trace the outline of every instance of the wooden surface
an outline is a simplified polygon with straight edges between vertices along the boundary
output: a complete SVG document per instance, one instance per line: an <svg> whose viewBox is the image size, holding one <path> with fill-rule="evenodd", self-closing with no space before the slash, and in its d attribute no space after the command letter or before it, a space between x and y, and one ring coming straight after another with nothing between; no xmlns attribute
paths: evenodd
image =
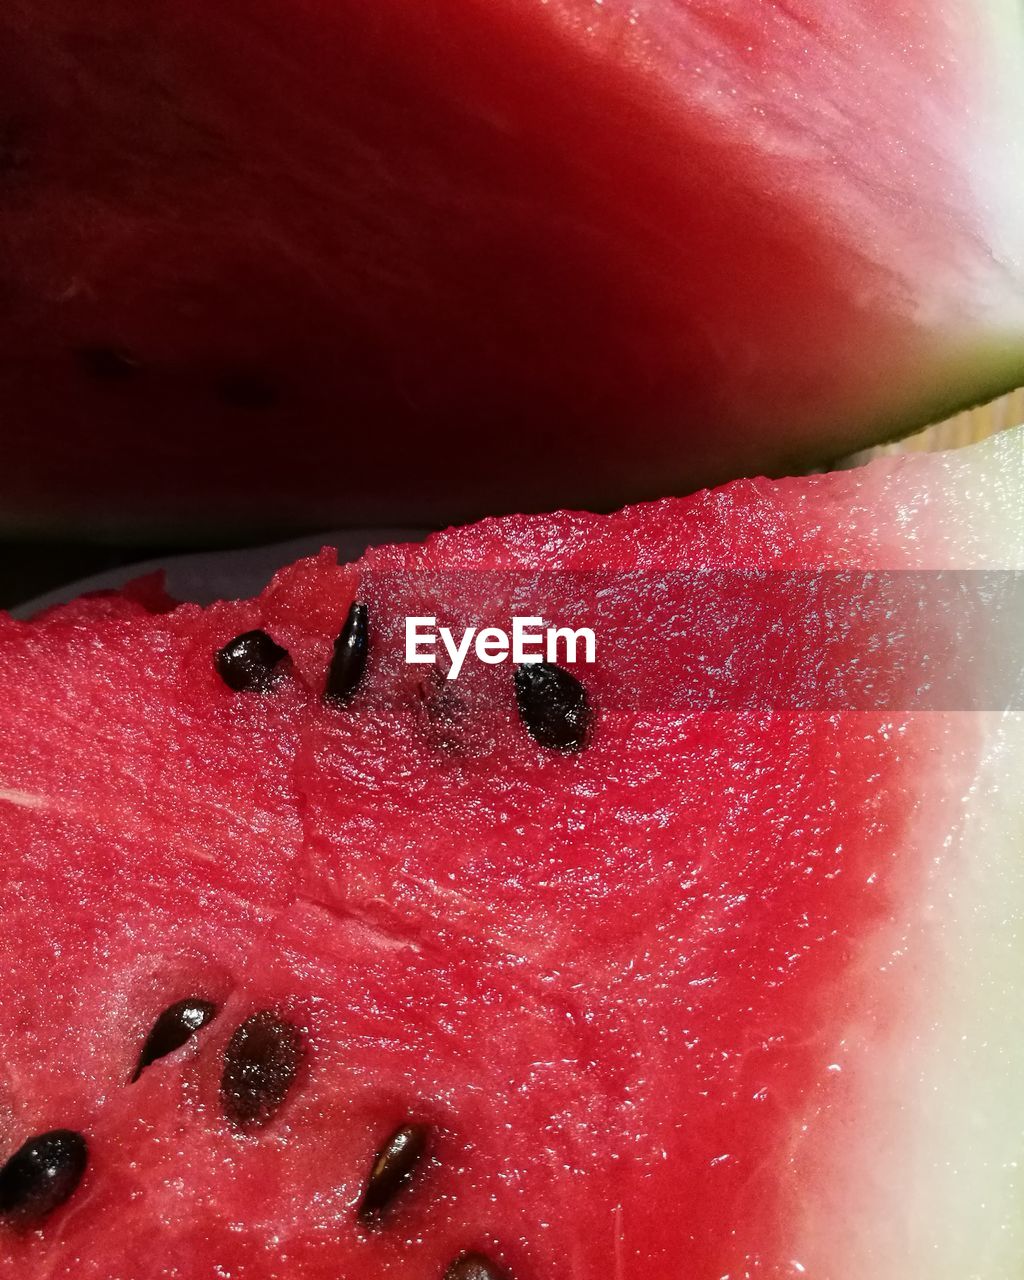
<svg viewBox="0 0 1024 1280"><path fill-rule="evenodd" d="M900 442L854 455L849 461L849 465L857 465L874 457L913 452L928 452L956 447L976 442L1007 428L1024 424L1024 387L1012 394L922 431Z"/></svg>

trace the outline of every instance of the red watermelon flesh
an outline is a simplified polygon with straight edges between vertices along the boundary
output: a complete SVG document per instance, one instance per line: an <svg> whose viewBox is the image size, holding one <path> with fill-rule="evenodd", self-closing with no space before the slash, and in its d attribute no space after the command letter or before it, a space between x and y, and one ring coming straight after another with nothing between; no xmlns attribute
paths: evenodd
<svg viewBox="0 0 1024 1280"><path fill-rule="evenodd" d="M223 0L162 6L137 0L5 0L0 18L0 386L6 449L0 508L12 526L76 524L180 537L182 528L444 520L491 511L603 505L832 459L1024 381L1023 35L1017 0L430 0Z"/></svg>
<svg viewBox="0 0 1024 1280"><path fill-rule="evenodd" d="M170 609L149 593L88 598L0 630L0 820L7 873L0 889L0 1156L50 1129L74 1129L88 1142L89 1165L70 1197L38 1222L0 1225L0 1276L93 1280L440 1277L467 1250L488 1261L456 1280L710 1280L807 1275L835 1280L1011 1280L1024 1260L1019 1191L1021 1027L1020 713L986 697L985 666L1000 657L914 575L992 590L1024 565L1024 437L1016 433L973 450L785 483L750 482L601 517L570 513L489 521L337 567L330 552L285 569L256 601ZM593 716L580 751L547 751L527 732L509 666L468 662L457 680L402 661L404 616L431 613L457 627L531 611L560 624L595 623L597 663L577 666ZM304 1045L265 1124L240 1125L221 1083L240 1026L260 1012L290 1026ZM972 644L971 678L951 703L886 654L910 616L860 611L859 582L897 591L911 580L931 637ZM799 636L841 631L840 604L856 619L847 640L887 685L882 700L844 695L822 643L809 702L800 679ZM380 1219L362 1224L356 1213L377 1151L401 1125L424 1127L428 1151ZM213 667L216 650L259 627L292 654L266 692L232 692ZM353 600L368 605L371 649L365 676L345 705L322 703L326 672ZM162 1010L187 997L216 1003L217 1018L129 1084L145 1036Z"/></svg>

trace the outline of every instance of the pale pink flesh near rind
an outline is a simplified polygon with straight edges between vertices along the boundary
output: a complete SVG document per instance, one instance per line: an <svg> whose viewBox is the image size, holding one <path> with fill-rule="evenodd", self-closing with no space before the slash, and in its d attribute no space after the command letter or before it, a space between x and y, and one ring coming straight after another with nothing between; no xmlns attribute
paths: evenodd
<svg viewBox="0 0 1024 1280"><path fill-rule="evenodd" d="M679 711L654 693L665 672L634 594L612 591L606 617L628 623L636 642L584 677L598 713L591 744L576 758L541 751L516 717L508 668L470 668L445 700L417 669L392 666L386 639L404 608L433 596L456 618L506 608L515 592L548 610L577 608L591 571L640 572L651 602L671 569L988 569L1024 567L1021 435L971 451L781 484L758 481L601 517L577 514L489 521L338 567L329 553L285 569L256 601L155 614L123 597L84 600L0 631L0 820L3 844L0 1123L6 1144L56 1124L84 1129L92 1165L77 1195L35 1235L4 1234L0 1275L96 1280L434 1277L464 1247L493 1255L519 1280L622 1280L808 1273L836 1280L904 1280L908 1275L1009 1280L1024 1256L1012 1155L1019 1132L1015 852L1021 813L1003 770L1017 768L1018 716L964 711ZM233 1134L218 1100L221 1051L244 1016L266 1006L292 1018L307 1031L310 1056L277 1120L260 1134ZM353 1216L376 1146L407 1118L434 1126L431 1160L382 1230L362 1232ZM272 696L250 699L219 686L211 655L233 633L263 625L294 657ZM317 705L333 641L354 597L371 600L377 644L361 695L344 711ZM126 1085L142 1035L163 1004L194 993L224 1002L219 1018L187 1047ZM638 705L624 709L620 685L633 683ZM507 594L474 599L475 582Z"/></svg>

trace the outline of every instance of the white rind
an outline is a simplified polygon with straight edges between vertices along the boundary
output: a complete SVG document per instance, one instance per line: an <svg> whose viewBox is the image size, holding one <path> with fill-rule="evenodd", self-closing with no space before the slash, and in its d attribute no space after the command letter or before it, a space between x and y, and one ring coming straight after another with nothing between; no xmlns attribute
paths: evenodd
<svg viewBox="0 0 1024 1280"><path fill-rule="evenodd" d="M930 1275L939 1280L1018 1280L1024 1272L1024 880L1024 809L1021 780L1024 763L1024 716L1008 713L989 724L986 751L966 799L963 825L944 860L953 865L935 905L945 940L946 984L934 1013L934 1024L919 1045L920 1099L911 1186L917 1188L911 1222L915 1247L910 1274Z"/></svg>
<svg viewBox="0 0 1024 1280"><path fill-rule="evenodd" d="M1024 5L1018 0L990 0L982 10L982 31L988 21L986 57L982 58L989 78L978 87L981 110L974 129L967 160L978 195L979 208L985 223L985 238L992 251L995 275L990 306L1010 309L1001 319L1008 329L1018 327L1024 320L1024 125ZM1007 282L1016 282L1016 289L1006 290ZM969 5L977 20L977 5Z"/></svg>
<svg viewBox="0 0 1024 1280"><path fill-rule="evenodd" d="M804 1274L817 1280L1019 1280L1024 1273L1024 713L996 710L908 714L893 730L926 751L931 766L918 778L912 818L899 857L924 868L923 886L864 950L848 1023L822 1071L821 1087L794 1124L791 1255ZM1024 435L1023 429L935 460L946 473L947 509L931 511L937 527L955 529L965 564L980 569L1024 570ZM978 636L977 652L965 647L966 664L996 660ZM871 1007L857 1001L857 991L870 991ZM1024 705L1024 683L1014 705Z"/></svg>

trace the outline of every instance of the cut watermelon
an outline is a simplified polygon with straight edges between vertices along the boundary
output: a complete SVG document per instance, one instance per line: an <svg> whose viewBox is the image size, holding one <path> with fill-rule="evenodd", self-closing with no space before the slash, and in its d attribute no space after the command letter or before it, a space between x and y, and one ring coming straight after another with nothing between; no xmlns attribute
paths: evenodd
<svg viewBox="0 0 1024 1280"><path fill-rule="evenodd" d="M329 552L283 570L257 600L169 609L150 583L0 624L0 841L7 870L0 891L0 1276L29 1280L338 1280L704 1280L807 1276L825 1280L1012 1280L1024 1266L1021 948L1022 708L1013 662L1019 625L1002 655L970 620L969 593L987 606L1024 570L1024 431L974 449L797 481L755 481L602 517L574 514L494 520L338 566ZM596 662L520 669L468 660L458 679L403 660L405 617L431 616L454 629L524 615L597 632ZM973 646L955 698L919 680L904 629L917 618L930 640ZM888 606L910 580L906 615ZM856 698L842 680L867 671Z"/></svg>
<svg viewBox="0 0 1024 1280"><path fill-rule="evenodd" d="M821 463L1024 381L1024 35L1019 0L375 0L182 0L170 7L134 0L6 0L0 12L0 387L5 443L0 512L9 525L70 523L181 536L202 526L422 521L571 504L609 506L754 473Z"/></svg>

